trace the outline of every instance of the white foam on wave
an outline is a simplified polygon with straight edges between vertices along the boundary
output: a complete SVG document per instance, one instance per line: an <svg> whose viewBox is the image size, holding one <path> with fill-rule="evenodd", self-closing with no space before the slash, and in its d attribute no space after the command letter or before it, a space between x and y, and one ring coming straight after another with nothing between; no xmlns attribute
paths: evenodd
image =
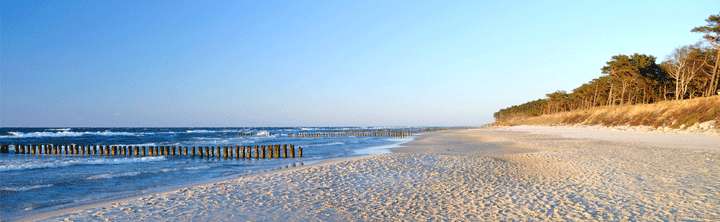
<svg viewBox="0 0 720 222"><path fill-rule="evenodd" d="M219 144L226 144L230 142L230 139L215 137L197 137L192 139L202 142L196 145L200 145L203 146L203 145L208 143Z"/></svg>
<svg viewBox="0 0 720 222"><path fill-rule="evenodd" d="M228 129L216 130L198 129L190 129L192 130L187 130L184 132L189 133L223 133L236 132L240 132L240 130L234 129Z"/></svg>
<svg viewBox="0 0 720 222"><path fill-rule="evenodd" d="M179 170L178 168L164 168L159 171L165 173L169 172L173 172Z"/></svg>
<svg viewBox="0 0 720 222"><path fill-rule="evenodd" d="M395 143L384 145L369 147L361 149L356 150L352 151L356 154L366 155L373 154L384 154L391 153L391 149L399 147L403 144L411 141L414 140L414 137L405 137L407 138L389 139L387 140L391 141L395 142Z"/></svg>
<svg viewBox="0 0 720 222"><path fill-rule="evenodd" d="M314 144L305 145L304 147L311 147L326 146L339 145L343 145L346 143L342 142L329 142L331 143Z"/></svg>
<svg viewBox="0 0 720 222"><path fill-rule="evenodd" d="M123 146L140 146L138 147L147 146L179 146L184 144L176 142L174 143L152 143L152 142L150 143L132 144L112 144L110 145Z"/></svg>
<svg viewBox="0 0 720 222"><path fill-rule="evenodd" d="M49 129L47 130L54 131L69 131L72 129L70 128L56 128L54 129Z"/></svg>
<svg viewBox="0 0 720 222"><path fill-rule="evenodd" d="M142 143L140 144L117 144L117 146L157 146L157 143Z"/></svg>
<svg viewBox="0 0 720 222"><path fill-rule="evenodd" d="M0 191L13 192L20 192L37 189L51 187L55 185L51 184L42 184L40 185L25 186L11 187L0 187Z"/></svg>
<svg viewBox="0 0 720 222"><path fill-rule="evenodd" d="M255 136L262 137L266 137L270 136L270 132L266 130L259 130L261 131L257 131L255 134Z"/></svg>
<svg viewBox="0 0 720 222"><path fill-rule="evenodd" d="M68 131L60 130L49 131L31 132L20 132L12 131L7 133L11 135L6 135L0 136L0 138L24 138L47 137L75 137L87 135L106 136L133 136L139 134L128 132L124 132L102 131L98 131L92 132L88 131L84 132L77 132L66 130Z"/></svg>
<svg viewBox="0 0 720 222"><path fill-rule="evenodd" d="M208 169L211 167L209 166L196 166L192 167L188 167L184 168L186 170L195 170Z"/></svg>
<svg viewBox="0 0 720 222"><path fill-rule="evenodd" d="M208 130L187 130L184 132L189 133L209 133L213 131Z"/></svg>
<svg viewBox="0 0 720 222"><path fill-rule="evenodd" d="M158 156L156 157L126 158L112 158L90 159L60 159L48 162L46 161L39 162L37 161L30 162L12 163L5 165L0 165L0 172L4 171L23 170L32 169L51 168L55 168L71 166L76 165L92 165L113 164L117 164L136 163L140 162L161 161L167 159L163 156Z"/></svg>
<svg viewBox="0 0 720 222"><path fill-rule="evenodd" d="M135 176L140 174L140 172L124 172L126 173L112 174L110 173L95 175L87 177L86 179L91 180L103 179L107 179L121 177L128 177Z"/></svg>

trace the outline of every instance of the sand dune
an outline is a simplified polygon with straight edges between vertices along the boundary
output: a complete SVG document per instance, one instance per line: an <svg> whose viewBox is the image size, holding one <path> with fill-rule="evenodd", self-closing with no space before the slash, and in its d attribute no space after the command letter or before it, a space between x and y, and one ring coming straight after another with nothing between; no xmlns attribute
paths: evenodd
<svg viewBox="0 0 720 222"><path fill-rule="evenodd" d="M516 219L565 220L720 220L720 148L716 147L717 136L699 134L695 143L686 148L680 143L651 139L659 134L643 133L625 134L626 138L611 141L603 135L607 129L553 129L513 127L504 128L442 131L423 136L390 154L340 160L190 187L70 210L35 216L27 220L122 221L156 220L161 221L193 220L198 221L227 221L250 220L272 221L437 220L503 220ZM583 136L569 136L566 130Z"/></svg>

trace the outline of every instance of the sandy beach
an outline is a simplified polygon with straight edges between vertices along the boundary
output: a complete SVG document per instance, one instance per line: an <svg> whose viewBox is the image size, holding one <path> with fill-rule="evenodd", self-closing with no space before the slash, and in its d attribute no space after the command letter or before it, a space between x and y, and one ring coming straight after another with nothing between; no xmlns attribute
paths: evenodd
<svg viewBox="0 0 720 222"><path fill-rule="evenodd" d="M448 130L426 134L400 148L396 148L393 153L329 161L318 164L275 171L120 200L37 215L25 220L62 221L213 221L388 221L469 220L473 221L526 219L549 220L681 220L720 221L720 136L700 134L686 135L593 128L520 126L518 127Z"/></svg>

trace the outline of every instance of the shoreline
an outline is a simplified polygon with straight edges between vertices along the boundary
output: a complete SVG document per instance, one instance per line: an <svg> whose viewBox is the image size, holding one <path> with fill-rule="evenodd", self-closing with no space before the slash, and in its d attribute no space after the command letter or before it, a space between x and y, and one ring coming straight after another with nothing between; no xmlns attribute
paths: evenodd
<svg viewBox="0 0 720 222"><path fill-rule="evenodd" d="M530 128L517 127L508 129L486 128L447 130L422 135L387 154L361 156L324 161L317 164L247 176L106 203L102 206L89 206L81 210L67 210L41 218L37 217L25 220L92 220L229 221L248 220L277 221L440 220L518 220L532 218L543 220L707 220L720 217L720 183L720 148L678 146L671 140L645 140L656 138L655 134L619 132L624 138L609 140L603 137L608 130L594 130L575 128ZM701 143L714 146L716 137L705 136Z"/></svg>
<svg viewBox="0 0 720 222"><path fill-rule="evenodd" d="M207 186L222 182L227 182L235 179L244 178L260 177L285 172L290 172L304 168L334 164L346 161L360 160L380 155L389 155L401 153L416 152L405 149L415 141L425 138L437 132L427 132L419 135L413 136L400 142L391 144L371 147L360 149L365 150L371 149L371 151L354 156L340 157L321 160L295 167L286 167L266 170L261 172L218 178L208 181L194 183L183 185L148 190L144 192L122 197L112 198L88 202L74 206L51 210L32 214L26 217L14 218L8 218L9 220L22 221L41 221L73 212L94 208L111 206L114 202L121 202L131 200L145 196L164 194L182 189L186 189L198 186Z"/></svg>
<svg viewBox="0 0 720 222"><path fill-rule="evenodd" d="M307 163L300 162L301 166L288 166L264 170L263 171L240 175L229 176L217 178L207 181L193 183L182 185L151 189L146 190L142 192L130 195L81 203L77 205L33 213L25 217L5 218L9 220L22 221L34 221L45 220L49 218L65 214L69 212L79 211L92 208L108 206L115 202L125 201L144 196L172 192L180 189L184 189L197 186L206 186L221 182L228 181L244 177L248 177L261 176L315 166L319 166L329 164L333 164L338 162L368 158L372 156L393 153L393 150L400 147L404 144L414 141L419 135L397 143L379 146L369 147L360 150L370 149L374 150L379 147L386 152L375 153L371 151L367 153L358 154L357 156L349 156L332 158L321 160L314 160Z"/></svg>
<svg viewBox="0 0 720 222"><path fill-rule="evenodd" d="M341 157L315 161L312 163L294 167L284 167L275 169L271 169L260 172L253 173L242 175L238 175L220 178L216 178L209 181L200 182L184 185L161 188L157 188L157 190L153 190L128 196L115 198L105 199L70 207L52 210L30 215L28 217L16 218L9 218L10 220L23 221L36 221L49 219L49 218L62 215L70 212L79 211L91 208L108 206L115 202L125 201L149 195L163 194L181 189L185 189L197 186L206 186L221 182L228 181L240 178L247 177L262 176L281 172L297 170L303 168L327 164L332 164L339 161L365 158L369 156L351 156L349 157Z"/></svg>

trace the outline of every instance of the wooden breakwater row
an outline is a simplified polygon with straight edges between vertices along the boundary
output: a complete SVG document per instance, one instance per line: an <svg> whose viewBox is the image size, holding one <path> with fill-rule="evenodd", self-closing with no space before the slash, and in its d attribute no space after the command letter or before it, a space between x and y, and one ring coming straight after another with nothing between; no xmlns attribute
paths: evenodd
<svg viewBox="0 0 720 222"><path fill-rule="evenodd" d="M396 137L401 138L408 137L414 135L414 131L406 131L384 130L359 130L357 131L338 131L316 132L309 132L289 134L288 136L291 137L305 138L308 137L312 138L317 137L341 137L345 136L368 137Z"/></svg>
<svg viewBox="0 0 720 222"><path fill-rule="evenodd" d="M170 156L219 158L230 159L265 159L288 158L299 158L303 157L303 147L297 146L297 152L294 144L278 144L245 146L241 145L197 146L139 146L117 145L93 145L71 144L56 145L54 144L16 144L11 146L15 154L43 155L70 155L93 156L111 156L134 157L157 156ZM10 153L10 149L11 145L3 143L0 147L0 153Z"/></svg>

